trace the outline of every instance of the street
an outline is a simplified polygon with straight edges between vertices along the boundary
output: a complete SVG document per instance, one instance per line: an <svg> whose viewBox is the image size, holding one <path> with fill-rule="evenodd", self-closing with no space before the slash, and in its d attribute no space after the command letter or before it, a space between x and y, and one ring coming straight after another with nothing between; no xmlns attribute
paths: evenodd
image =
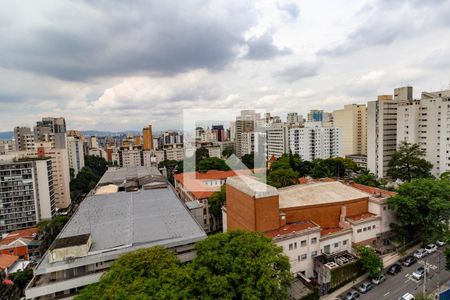
<svg viewBox="0 0 450 300"><path fill-rule="evenodd" d="M438 288L438 280L441 284L450 280L450 272L445 270L445 258L440 249L436 252L427 256L423 259L418 261L410 267L406 267L402 265L402 271L394 276L386 274L386 281L379 285L374 285L374 288L366 294L361 294L359 299L372 300L397 299L406 293L410 293L414 295L423 292L424 280L423 278L418 281L412 277L412 273L419 267L425 264L428 268L429 272L426 278L426 294L430 293L434 291ZM358 287L361 284L359 283L354 286ZM347 291L340 296L346 295ZM389 266L386 266L385 272Z"/></svg>

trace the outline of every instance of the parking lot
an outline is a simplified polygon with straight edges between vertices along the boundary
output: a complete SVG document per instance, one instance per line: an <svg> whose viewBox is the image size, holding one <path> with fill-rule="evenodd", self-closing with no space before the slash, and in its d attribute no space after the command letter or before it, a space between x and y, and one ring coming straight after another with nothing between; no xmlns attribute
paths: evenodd
<svg viewBox="0 0 450 300"><path fill-rule="evenodd" d="M445 258L442 252L443 248L441 248L437 251L428 255L424 258L419 260L409 267L402 266L402 271L394 275L385 274L387 280L379 285L374 285L374 288L365 294L360 293L360 297L357 299L372 300L384 300L397 299L406 293L410 293L414 295L423 292L424 282L424 278L417 280L411 274L418 268L425 265L428 270L428 273L426 277L426 292L430 293L436 290L440 284L447 282L450 278L450 272L445 270ZM355 291L359 287L361 283L359 283L354 286ZM345 296L348 291L339 296L341 297ZM386 266L385 273L390 266Z"/></svg>

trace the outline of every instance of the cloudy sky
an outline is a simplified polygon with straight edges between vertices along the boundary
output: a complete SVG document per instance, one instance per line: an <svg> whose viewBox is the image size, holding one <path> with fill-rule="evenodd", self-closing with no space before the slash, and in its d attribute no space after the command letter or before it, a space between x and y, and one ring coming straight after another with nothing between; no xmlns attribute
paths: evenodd
<svg viewBox="0 0 450 300"><path fill-rule="evenodd" d="M450 0L419 0L341 1L319 0L215 1L199 0L121 1L109 0L63 1L25 1L2 1L0 18L0 131L8 131L17 125L31 125L41 116L64 116L70 129L124 130L141 128L150 123L158 130L181 127L182 109L199 108L260 108L282 115L293 110L304 114L310 109L334 110L348 103L362 103L375 99L377 94L390 94L396 86L413 85L417 96L423 91L450 88Z"/></svg>

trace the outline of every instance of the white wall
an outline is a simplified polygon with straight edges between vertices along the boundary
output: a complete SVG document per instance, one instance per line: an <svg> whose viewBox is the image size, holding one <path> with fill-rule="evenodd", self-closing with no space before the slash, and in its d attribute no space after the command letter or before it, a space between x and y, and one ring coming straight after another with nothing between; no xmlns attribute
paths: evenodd
<svg viewBox="0 0 450 300"><path fill-rule="evenodd" d="M353 238L352 242L357 243L359 243L367 240L376 238L378 236L376 235L380 233L380 219L368 222L366 222L356 225L352 225L353 234Z"/></svg>
<svg viewBox="0 0 450 300"><path fill-rule="evenodd" d="M350 252L351 250L352 236L352 232L350 231L351 232L333 237L329 237L325 236L321 238L320 245L320 251L321 253L325 253L325 249L327 245L330 245L330 254L341 252L346 250ZM343 244L346 243L345 245Z"/></svg>

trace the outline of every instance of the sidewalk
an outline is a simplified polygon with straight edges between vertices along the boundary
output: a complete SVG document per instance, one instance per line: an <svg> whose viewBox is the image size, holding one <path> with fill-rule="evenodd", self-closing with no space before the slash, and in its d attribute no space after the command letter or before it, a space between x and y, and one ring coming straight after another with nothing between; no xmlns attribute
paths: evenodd
<svg viewBox="0 0 450 300"><path fill-rule="evenodd" d="M333 300L338 299L337 297L357 284L367 279L368 275L364 274L351 282L340 288L330 294L325 295L320 298L322 300ZM396 252L395 252L391 254L388 254L382 257L385 268L391 265L396 262L403 256ZM419 245L414 245L414 246L405 251L405 255L408 255L412 253L416 250Z"/></svg>

